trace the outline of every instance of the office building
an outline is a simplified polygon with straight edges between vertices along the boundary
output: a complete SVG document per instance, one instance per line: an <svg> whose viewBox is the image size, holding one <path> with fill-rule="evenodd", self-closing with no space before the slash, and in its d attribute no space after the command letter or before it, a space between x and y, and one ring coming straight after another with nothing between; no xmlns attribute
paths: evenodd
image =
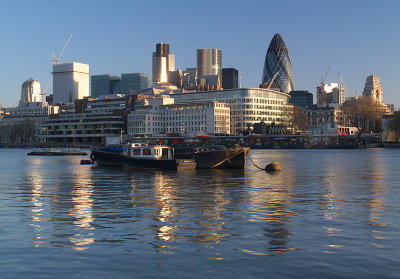
<svg viewBox="0 0 400 279"><path fill-rule="evenodd" d="M292 91L289 93L290 97L288 102L291 104L295 105L302 108L306 108L313 105L313 94L307 91L303 90L299 90L297 91Z"/></svg>
<svg viewBox="0 0 400 279"><path fill-rule="evenodd" d="M328 84L322 83L321 86L317 86L317 105L320 106L335 106L339 107L341 105L345 102L345 89L343 85L336 83L332 83Z"/></svg>
<svg viewBox="0 0 400 279"><path fill-rule="evenodd" d="M150 88L152 85L152 80L151 76L143 73L125 73L121 75L120 88L120 93L127 94L125 95L131 94L136 92L134 91Z"/></svg>
<svg viewBox="0 0 400 279"><path fill-rule="evenodd" d="M156 46L156 52L153 52L152 57L152 76L153 82L160 83L164 83L169 82L168 77L170 71L176 71L175 64L175 55L170 54L170 48L169 44L163 43L158 43Z"/></svg>
<svg viewBox="0 0 400 279"><path fill-rule="evenodd" d="M93 99L77 100L74 104L70 104L65 107L69 107L68 112L58 114L39 123L41 142L52 143L75 144L73 143L99 145L108 143L110 139L119 141L122 135L122 131L126 131L126 98L117 97L113 99Z"/></svg>
<svg viewBox="0 0 400 279"><path fill-rule="evenodd" d="M70 63L57 63L53 64L53 104L62 103L70 103L77 99L81 99L89 96L90 93L89 88L90 82L89 65L81 63L74 62Z"/></svg>
<svg viewBox="0 0 400 279"><path fill-rule="evenodd" d="M230 109L226 104L215 101L198 101L175 104L173 96L161 95L151 99L145 100L141 106L136 106L135 110L128 115L128 136L153 136L171 134L178 134L190 136L207 135L226 135L230 134Z"/></svg>
<svg viewBox="0 0 400 279"><path fill-rule="evenodd" d="M198 75L199 77L204 76L213 76L217 75L220 81L222 81L222 51L218 49L213 49L207 48L209 49L197 49L197 65Z"/></svg>
<svg viewBox="0 0 400 279"><path fill-rule="evenodd" d="M247 127L259 122L264 122L268 125L276 125L291 126L293 111L293 107L288 102L290 95L277 91L260 88L241 88L239 89L219 90L199 92L177 93L171 95L175 100L175 104L197 101L215 101L227 104L230 110L230 131L231 135L236 135L247 129Z"/></svg>
<svg viewBox="0 0 400 279"><path fill-rule="evenodd" d="M260 87L265 88L277 90L286 93L288 93L294 90L294 78L291 61L288 49L280 34L275 34L271 41L266 54L263 71L262 82Z"/></svg>
<svg viewBox="0 0 400 279"><path fill-rule="evenodd" d="M239 88L239 83L238 85L239 79L238 74L238 70L233 68L223 68L222 71L222 88L225 89L234 89Z"/></svg>
<svg viewBox="0 0 400 279"><path fill-rule="evenodd" d="M363 93L364 96L369 96L373 98L375 100L380 103L383 103L383 92L380 81L379 77L375 75L371 75L366 78L366 81Z"/></svg>
<svg viewBox="0 0 400 279"><path fill-rule="evenodd" d="M40 82L31 78L27 80L22 84L21 93L21 98L19 104L22 105L26 103L36 102L40 102L40 103L44 101L44 97L42 93Z"/></svg>
<svg viewBox="0 0 400 279"><path fill-rule="evenodd" d="M121 92L114 92L115 90L116 84L118 84L121 78L115 75L108 74L104 74L102 75L92 75L90 79L91 80L90 95L92 97L98 97L102 95L115 94Z"/></svg>

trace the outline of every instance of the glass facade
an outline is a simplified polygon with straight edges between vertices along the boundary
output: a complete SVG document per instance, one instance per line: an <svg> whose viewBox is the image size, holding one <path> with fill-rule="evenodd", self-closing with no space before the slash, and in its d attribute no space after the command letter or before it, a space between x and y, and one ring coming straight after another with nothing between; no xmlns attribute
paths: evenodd
<svg viewBox="0 0 400 279"><path fill-rule="evenodd" d="M118 76L107 74L103 74L105 75L92 75L91 78L91 83L90 96L93 97L98 97L101 95L106 95L110 94L119 93L120 92L114 92L114 88L117 83L118 83L120 79Z"/></svg>
<svg viewBox="0 0 400 279"><path fill-rule="evenodd" d="M288 94L290 94L289 103L304 108L306 108L313 105L313 94L307 91L293 91Z"/></svg>
<svg viewBox="0 0 400 279"><path fill-rule="evenodd" d="M131 91L146 89L151 87L152 85L152 77L149 75L142 73L126 73L121 75L121 93L126 94L127 94L135 93Z"/></svg>
<svg viewBox="0 0 400 279"><path fill-rule="evenodd" d="M222 87L225 89L234 89L239 88L238 83L238 70L233 68L223 68L222 71Z"/></svg>
<svg viewBox="0 0 400 279"><path fill-rule="evenodd" d="M270 86L271 89L275 89L285 93L289 93L289 92L294 90L294 77L290 58L288 49L282 38L279 34L275 34L268 48L265 60L262 79L262 86Z"/></svg>

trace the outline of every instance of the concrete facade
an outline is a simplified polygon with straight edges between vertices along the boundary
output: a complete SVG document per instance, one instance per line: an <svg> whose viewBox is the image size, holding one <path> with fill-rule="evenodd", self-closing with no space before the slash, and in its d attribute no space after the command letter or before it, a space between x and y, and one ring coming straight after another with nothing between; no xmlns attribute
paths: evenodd
<svg viewBox="0 0 400 279"><path fill-rule="evenodd" d="M81 63L74 62L70 63L57 63L53 64L53 104L62 103L67 103L72 102L77 99L82 99L90 96L89 86L90 82L89 65Z"/></svg>

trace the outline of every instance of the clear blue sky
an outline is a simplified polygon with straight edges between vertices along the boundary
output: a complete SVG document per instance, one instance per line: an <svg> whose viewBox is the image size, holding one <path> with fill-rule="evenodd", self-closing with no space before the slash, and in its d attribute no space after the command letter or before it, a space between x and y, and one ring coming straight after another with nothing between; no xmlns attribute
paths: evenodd
<svg viewBox="0 0 400 279"><path fill-rule="evenodd" d="M75 34L61 58L62 62L77 62L88 63L92 74L139 72L151 74L151 55L159 41L171 44L171 52L176 55L176 66L181 69L196 66L196 48L217 48L223 51L223 67L236 67L242 75L242 87L259 87L266 50L274 34L280 33L289 48L295 75L295 90L308 90L315 94L315 89L330 66L326 82L336 82L338 73L342 74L348 87L347 96L354 96L362 92L366 77L371 74L379 75L382 83L385 103L394 103L397 109L400 104L399 82L400 78L400 1L341 0L333 1L284 1L251 1L219 0L208 1L171 1L75 0L61 1L55 0L37 1L25 0L5 1L1 2L0 17L1 34L0 55L0 75L1 81L0 102L4 107L17 106L20 96L20 89L23 82L30 77L39 80L44 88L51 92L52 51L60 52L71 32Z"/></svg>

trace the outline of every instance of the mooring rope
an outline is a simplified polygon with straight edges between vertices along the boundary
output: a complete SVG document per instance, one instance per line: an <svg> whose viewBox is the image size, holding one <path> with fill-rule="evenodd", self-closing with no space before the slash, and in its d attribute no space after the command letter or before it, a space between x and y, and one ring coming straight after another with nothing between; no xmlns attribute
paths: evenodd
<svg viewBox="0 0 400 279"><path fill-rule="evenodd" d="M247 157L253 165L257 168L261 170L265 170L265 169L260 167L256 165L250 157Z"/></svg>

